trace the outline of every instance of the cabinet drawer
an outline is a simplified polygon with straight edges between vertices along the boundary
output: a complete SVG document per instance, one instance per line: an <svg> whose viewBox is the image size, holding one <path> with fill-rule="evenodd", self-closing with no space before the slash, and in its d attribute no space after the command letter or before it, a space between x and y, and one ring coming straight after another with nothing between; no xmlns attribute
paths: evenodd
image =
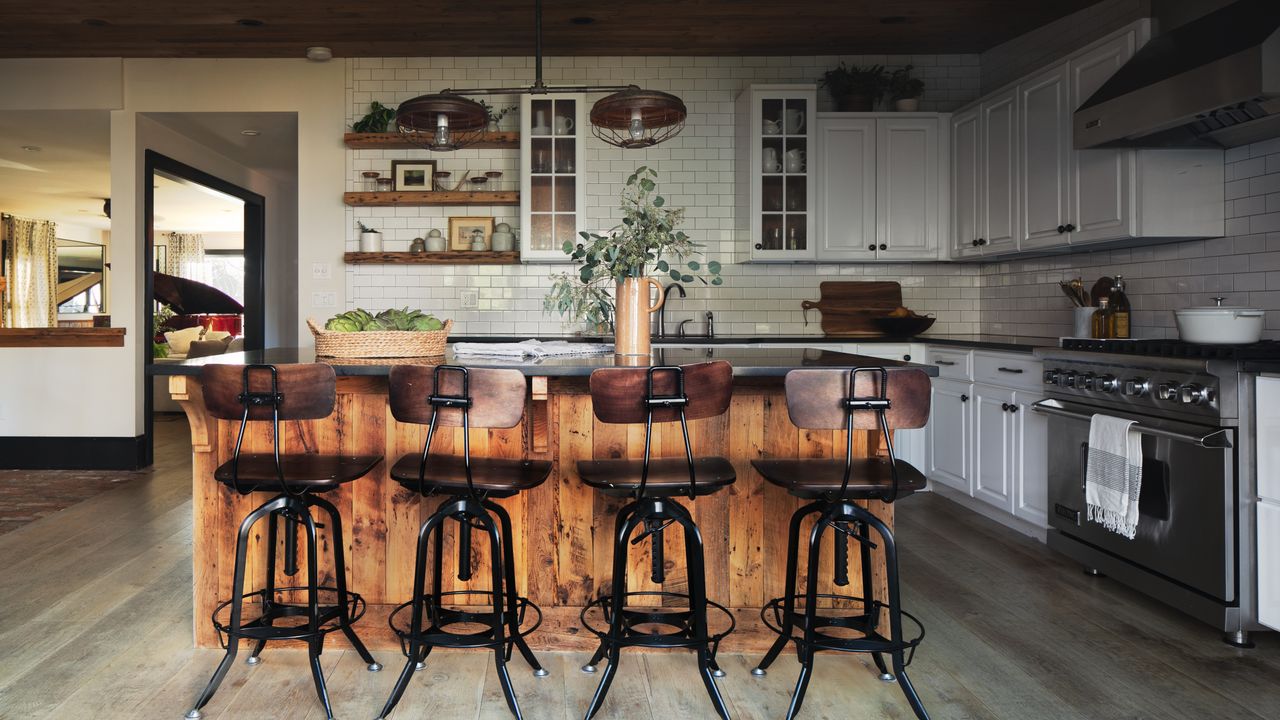
<svg viewBox="0 0 1280 720"><path fill-rule="evenodd" d="M996 354L974 352L973 369L975 382L1014 388L1036 389L1042 386L1042 362L1028 355Z"/></svg>
<svg viewBox="0 0 1280 720"><path fill-rule="evenodd" d="M944 349L929 347L926 356L926 364L938 366L939 372L939 377L966 380L972 379L971 351Z"/></svg>

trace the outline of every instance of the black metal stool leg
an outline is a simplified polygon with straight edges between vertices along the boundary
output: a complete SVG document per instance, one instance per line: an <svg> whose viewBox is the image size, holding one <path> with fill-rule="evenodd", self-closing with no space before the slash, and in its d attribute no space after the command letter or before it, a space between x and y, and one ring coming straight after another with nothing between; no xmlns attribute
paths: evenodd
<svg viewBox="0 0 1280 720"><path fill-rule="evenodd" d="M311 503L323 509L330 518L334 560L336 586L339 606L339 625L343 633L365 663L369 671L376 672L382 670L382 665L377 662L354 631L350 617L351 610L346 582L345 546L340 513L333 504L318 496L309 497Z"/></svg>
<svg viewBox="0 0 1280 720"><path fill-rule="evenodd" d="M865 522L858 521L853 524L855 533L859 539L862 583L863 612L867 619L866 629L868 633L877 627L879 620L879 614L874 604L874 586L870 537L868 528ZM873 652L872 657L874 663L879 672L879 679L886 682L893 682L895 677L886 664L883 653Z"/></svg>
<svg viewBox="0 0 1280 720"><path fill-rule="evenodd" d="M608 644L603 638L597 649L589 661L580 668L583 673L596 673L599 663L607 656ZM638 504L630 503L620 508L615 518L615 528L621 528L633 514ZM617 588L620 581L625 593L625 577L621 582L616 576L611 581L611 588Z"/></svg>
<svg viewBox="0 0 1280 720"><path fill-rule="evenodd" d="M683 526L690 610L694 637L705 639L708 635L705 583L704 551L700 532L692 518L684 508L672 500L670 504L676 521ZM730 716L714 677L714 662L708 644L704 642L696 647L700 674L716 712L722 720L730 720Z"/></svg>
<svg viewBox="0 0 1280 720"><path fill-rule="evenodd" d="M245 517L241 524L237 535L235 564L233 574L233 581L230 628L238 632L241 626L241 619L243 600L243 589L248 541L253 525L286 505L286 498L279 498L260 507ZM191 720L201 717L201 710L216 692L236 657L240 638L234 633L229 635L226 653L210 680L186 715Z"/></svg>
<svg viewBox="0 0 1280 720"><path fill-rule="evenodd" d="M620 659L620 650L625 624L624 610L627 587L626 580L627 558L630 536L641 521L634 503L621 508L617 517L614 547L609 637L604 640L589 666L595 666L602 657L607 657L608 663L603 672L600 682L584 716L585 720L590 720L599 710L609 689Z"/></svg>
<svg viewBox="0 0 1280 720"><path fill-rule="evenodd" d="M517 699L506 664L508 645L505 638L506 622L506 602L504 595L505 574L504 560L507 556L499 526L482 505L472 505L469 501L468 506L474 509L468 515L476 518L483 526L490 539L491 576L493 616L494 657L497 674L508 706L516 720L524 720ZM515 588L505 588L505 592L514 596ZM469 524L470 517L462 519L464 524Z"/></svg>
<svg viewBox="0 0 1280 720"><path fill-rule="evenodd" d="M884 544L891 638L894 642L900 642L903 638L899 580L896 544L892 533L880 519L872 516L869 521L880 536ZM897 676L897 681L913 711L919 720L929 720L929 716L907 674L905 668L904 650L900 648L891 653L894 672Z"/></svg>
<svg viewBox="0 0 1280 720"><path fill-rule="evenodd" d="M810 678L816 653L814 647L817 617L817 596L818 574L822 535L829 516L829 509L818 518L812 531L809 543L804 630L804 640L798 649L798 655L802 666L787 714L787 720L794 720L801 708Z"/></svg>
<svg viewBox="0 0 1280 720"><path fill-rule="evenodd" d="M520 619L517 612L518 594L516 589L513 530L510 516L502 506L493 502L485 502L483 506L497 516L500 522L504 545L504 554L506 597L509 628L507 633L511 644L515 646L532 669L536 677L546 677L550 673L542 666L520 632Z"/></svg>
<svg viewBox="0 0 1280 720"><path fill-rule="evenodd" d="M268 527L266 576L264 588L262 613L267 624L271 624L270 613L274 597L275 577L277 556L276 545L278 536L277 532L279 513L273 512L267 518ZM261 661L260 655L265 647L267 640L259 639L255 643L250 655L246 660L246 665L257 666Z"/></svg>
<svg viewBox="0 0 1280 720"><path fill-rule="evenodd" d="M301 515L306 529L308 579L308 627L312 637L308 643L308 651L312 675L317 695L324 707L327 719L332 720L333 714L320 660L323 649L324 638L319 632L319 589L317 540L316 525L308 507L299 501L293 509Z"/></svg>
<svg viewBox="0 0 1280 720"><path fill-rule="evenodd" d="M821 503L812 503L799 509L792 516L789 529L785 586L783 598L783 614L781 620L782 631L762 660L751 672L756 676L764 676L768 668L776 659L791 639L795 606L800 528L804 517L821 509Z"/></svg>

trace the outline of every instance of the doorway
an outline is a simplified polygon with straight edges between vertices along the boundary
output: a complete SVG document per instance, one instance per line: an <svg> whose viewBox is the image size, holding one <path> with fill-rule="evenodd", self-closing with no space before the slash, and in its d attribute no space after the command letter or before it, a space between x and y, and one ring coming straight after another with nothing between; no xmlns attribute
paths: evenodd
<svg viewBox="0 0 1280 720"><path fill-rule="evenodd" d="M261 350L265 343L265 200L261 195L149 149L144 155L144 326L149 332L157 327L157 314L180 313L180 318L168 321L174 325L188 324L198 330L182 333L182 328L172 327L178 333L161 346L154 342L141 342L145 365L151 365L173 349L188 354L193 333L225 340L227 349ZM156 379L144 375L145 464L153 463L154 417L156 402ZM227 217L240 217L239 228L227 226ZM190 217L186 225L165 213ZM167 210L157 201L173 197ZM233 301L241 307L228 306L226 301ZM157 280L162 294L157 295ZM212 232L190 232L207 229Z"/></svg>

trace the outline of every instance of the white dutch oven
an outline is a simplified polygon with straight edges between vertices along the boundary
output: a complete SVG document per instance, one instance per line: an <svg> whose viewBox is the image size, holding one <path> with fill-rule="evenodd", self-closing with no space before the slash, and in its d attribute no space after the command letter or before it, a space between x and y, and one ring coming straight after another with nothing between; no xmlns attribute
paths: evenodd
<svg viewBox="0 0 1280 720"><path fill-rule="evenodd" d="M1225 306L1221 305L1225 298L1215 297L1216 306L1186 308L1174 311L1176 324L1181 339L1188 342L1202 344L1248 344L1260 341L1264 325L1265 313L1262 309Z"/></svg>

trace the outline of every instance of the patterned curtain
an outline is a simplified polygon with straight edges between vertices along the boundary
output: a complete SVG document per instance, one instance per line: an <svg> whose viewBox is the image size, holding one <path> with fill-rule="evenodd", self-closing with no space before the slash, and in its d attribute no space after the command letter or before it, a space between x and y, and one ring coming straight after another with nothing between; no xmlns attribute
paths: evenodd
<svg viewBox="0 0 1280 720"><path fill-rule="evenodd" d="M188 279L204 282L208 282L208 278L204 277L204 259L205 255L203 236L198 234L180 233L167 234L168 242L168 247L165 267L163 271L167 274Z"/></svg>
<svg viewBox="0 0 1280 720"><path fill-rule="evenodd" d="M0 235L4 248L4 273L7 279L7 287L3 296L4 327L56 327L57 259L55 224L51 222L25 219L4 215L0 220Z"/></svg>

